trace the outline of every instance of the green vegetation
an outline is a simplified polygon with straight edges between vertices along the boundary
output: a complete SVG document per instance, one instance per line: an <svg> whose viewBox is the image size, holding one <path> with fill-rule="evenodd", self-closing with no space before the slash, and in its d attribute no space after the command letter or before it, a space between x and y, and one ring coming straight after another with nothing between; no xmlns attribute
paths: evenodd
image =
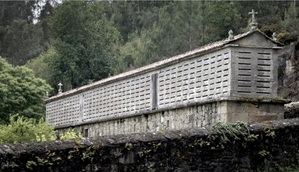
<svg viewBox="0 0 299 172"><path fill-rule="evenodd" d="M55 140L55 133L53 128L48 125L42 120L41 119L38 123L37 121L33 119L29 119L22 117L12 116L10 119L10 123L7 125L1 125L0 128L0 143L15 143L26 142L39 141L37 142L44 141Z"/></svg>
<svg viewBox="0 0 299 172"><path fill-rule="evenodd" d="M103 16L103 7L98 5L94 5L81 1L68 1L57 7L51 19L51 27L53 35L53 46L57 52L58 58L55 58L53 76L57 80L63 82L66 89L70 89L76 87L86 84L92 81L101 79L106 77L112 73L112 67L115 62L116 53L115 46L117 46L119 33Z"/></svg>
<svg viewBox="0 0 299 172"><path fill-rule="evenodd" d="M44 80L35 77L32 71L26 67L12 67L12 65L8 64L4 59L0 58L0 123L8 123L10 115L14 114L18 114L22 116L38 119L43 116L39 115L44 113L44 99L51 88Z"/></svg>
<svg viewBox="0 0 299 172"><path fill-rule="evenodd" d="M36 24L33 24L34 15L33 11L39 9L37 2L39 1L2 1L0 5L0 56L5 57L10 64L17 65L21 65L25 64L28 60L37 56L44 50L47 48L48 42L47 30L43 22L40 22ZM49 6L44 5L44 11L50 12ZM43 17L46 15L42 15L39 17Z"/></svg>
<svg viewBox="0 0 299 172"><path fill-rule="evenodd" d="M182 1L104 1L100 2L92 1L65 1L59 4L41 8L43 13L49 14L39 18L45 29L49 38L47 41L48 49L29 62L28 66L33 69L36 75L45 79L52 87L56 88L59 81L64 84L64 90L68 90L115 74L136 68L189 50L202 45L227 37L227 33L231 29L237 34L248 30L247 26L250 18L247 13L253 9L258 11L259 28L269 36L275 31L279 41L287 44L298 39L298 4L294 1Z"/></svg>
<svg viewBox="0 0 299 172"><path fill-rule="evenodd" d="M45 52L44 52L37 57L37 58L29 60L25 66L33 70L34 73L37 77L42 78L48 82L49 83L55 83L59 82L54 76L55 70L54 63L58 57L56 50L52 47Z"/></svg>
<svg viewBox="0 0 299 172"><path fill-rule="evenodd" d="M10 117L10 121L9 124L5 125L0 125L0 143L11 143L32 142L36 142L51 141L56 140L56 135L53 127L50 126L42 119L38 121L34 119L30 118L26 118L21 116L15 115L14 115ZM69 130L60 136L60 140L78 140L82 138L81 134L80 134L73 130Z"/></svg>
<svg viewBox="0 0 299 172"><path fill-rule="evenodd" d="M295 168L289 168L283 169L280 171L291 172L299 172L299 167Z"/></svg>

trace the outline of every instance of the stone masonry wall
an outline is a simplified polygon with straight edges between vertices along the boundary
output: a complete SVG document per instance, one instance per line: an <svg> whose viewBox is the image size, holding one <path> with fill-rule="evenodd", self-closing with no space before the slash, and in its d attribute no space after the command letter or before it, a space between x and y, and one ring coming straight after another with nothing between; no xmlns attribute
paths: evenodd
<svg viewBox="0 0 299 172"><path fill-rule="evenodd" d="M193 127L206 127L210 126L219 122L225 122L225 118L226 114L220 114L220 112L226 112L226 102L214 102L205 104L186 107L175 109L171 109L159 111L155 112L155 113L136 116L121 119L113 120L98 122L91 124L80 125L73 127L78 131L84 133L84 131L88 130L88 137L93 138L97 138L98 136L109 135L126 134L146 132L154 132L170 130L176 130L188 128ZM69 129L58 129L58 131L62 132Z"/></svg>
<svg viewBox="0 0 299 172"><path fill-rule="evenodd" d="M282 119L284 108L282 103L279 104L262 102L254 102L242 101L238 99L240 101L210 101L212 102L193 105L185 105L185 107L179 107L171 109L160 110L153 113L136 115L131 117L121 119L102 121L74 126L73 128L82 133L85 137L89 137L95 139L100 136L109 135L126 134L146 132L158 132L170 130L177 130L195 127L211 127L217 123L221 122L226 123L241 121L248 122L257 122L276 119ZM62 129L57 129L60 133L68 130L70 128L60 128Z"/></svg>
<svg viewBox="0 0 299 172"><path fill-rule="evenodd" d="M196 128L186 130L161 132L155 133L122 135L102 137L92 142L85 140L85 144L72 142L31 143L12 145L0 145L0 171L37 171L35 172L59 171L63 172L70 171L136 171L211 171L219 172L226 171L284 171L285 167L299 167L299 118L292 119L253 124L248 126L242 123L230 125L218 125L211 130Z"/></svg>

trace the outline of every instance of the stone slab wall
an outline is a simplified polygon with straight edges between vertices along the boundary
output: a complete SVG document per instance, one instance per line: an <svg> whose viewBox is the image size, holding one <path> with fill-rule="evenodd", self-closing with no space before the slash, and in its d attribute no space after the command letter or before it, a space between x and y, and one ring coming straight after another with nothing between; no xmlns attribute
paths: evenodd
<svg viewBox="0 0 299 172"><path fill-rule="evenodd" d="M151 172L156 171L200 171L223 172L230 171L243 172L264 171L266 172L279 171L287 172L286 167L290 168L299 167L299 118L294 119L253 124L248 126L244 124L238 124L215 127L211 130L195 128L186 130L161 132L155 133L144 133L128 135L122 135L102 137L92 142L84 140L85 144L72 142L30 143L25 144L9 145L0 145L0 171L6 172L17 171L54 172L53 171L67 172L71 171L75 172L80 171L109 171L113 172L120 171L126 172L133 171L147 171Z"/></svg>
<svg viewBox="0 0 299 172"><path fill-rule="evenodd" d="M80 132L86 137L94 139L100 136L108 135L127 134L145 132L158 132L170 130L178 130L193 127L211 127L220 122L227 123L227 122L231 123L239 121L250 122L259 122L267 120L279 119L283 118L284 107L282 103L256 102L244 101L238 100L240 101L212 101L212 102L194 105L187 105L184 107L180 107L169 109L160 110L149 114L145 114L114 120L102 121L74 126L73 128ZM60 133L68 130L70 128L58 129Z"/></svg>

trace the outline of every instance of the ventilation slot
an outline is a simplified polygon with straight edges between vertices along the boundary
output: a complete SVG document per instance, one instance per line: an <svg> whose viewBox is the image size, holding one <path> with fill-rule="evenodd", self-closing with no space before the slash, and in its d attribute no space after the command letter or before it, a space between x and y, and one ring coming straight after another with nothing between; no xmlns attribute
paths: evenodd
<svg viewBox="0 0 299 172"><path fill-rule="evenodd" d="M242 82L251 82L251 80L244 80L240 79L237 81Z"/></svg>
<svg viewBox="0 0 299 172"><path fill-rule="evenodd" d="M269 83L270 85L270 81L266 81L258 80L257 83Z"/></svg>
<svg viewBox="0 0 299 172"><path fill-rule="evenodd" d="M266 88L267 89L271 87L269 86L257 86L257 88Z"/></svg>
<svg viewBox="0 0 299 172"><path fill-rule="evenodd" d="M270 55L272 53L268 53L260 52L257 54L264 55Z"/></svg>
<svg viewBox="0 0 299 172"><path fill-rule="evenodd" d="M237 63L240 65L252 65L249 63Z"/></svg>
<svg viewBox="0 0 299 172"><path fill-rule="evenodd" d="M258 64L258 66L271 66L271 64Z"/></svg>
<svg viewBox="0 0 299 172"><path fill-rule="evenodd" d="M256 76L266 78L270 77L270 75L260 75L262 74Z"/></svg>
<svg viewBox="0 0 299 172"><path fill-rule="evenodd" d="M236 92L240 93L244 93L248 94L252 92L250 91L240 91L240 90Z"/></svg>
<svg viewBox="0 0 299 172"><path fill-rule="evenodd" d="M250 85L238 85L238 87L243 88L250 88L252 86Z"/></svg>
<svg viewBox="0 0 299 172"><path fill-rule="evenodd" d="M243 51L241 51L237 53L241 54L251 54L251 52Z"/></svg>
<svg viewBox="0 0 299 172"><path fill-rule="evenodd" d="M270 70L268 69L258 69L258 71L263 72L270 72Z"/></svg>
<svg viewBox="0 0 299 172"><path fill-rule="evenodd" d="M257 92L255 93L262 94L268 94L269 96L270 92Z"/></svg>
<svg viewBox="0 0 299 172"><path fill-rule="evenodd" d="M240 76L251 76L251 74L237 74Z"/></svg>
<svg viewBox="0 0 299 172"><path fill-rule="evenodd" d="M246 68L240 68L237 70L243 71L247 71L252 69Z"/></svg>
<svg viewBox="0 0 299 172"><path fill-rule="evenodd" d="M272 59L268 58L258 58L258 61L270 61Z"/></svg>

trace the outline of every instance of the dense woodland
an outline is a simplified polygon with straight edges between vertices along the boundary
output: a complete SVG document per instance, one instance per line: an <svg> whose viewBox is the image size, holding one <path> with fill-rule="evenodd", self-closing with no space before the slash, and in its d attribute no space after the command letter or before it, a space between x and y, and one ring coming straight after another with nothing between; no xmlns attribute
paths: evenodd
<svg viewBox="0 0 299 172"><path fill-rule="evenodd" d="M7 60L0 60L0 117L2 122L9 122L9 114L19 114L29 117L39 118L43 112L42 100L48 92L51 95L56 94L57 86L59 82L63 83L65 91L126 71L181 53L214 41L226 38L228 31L232 29L235 34L247 31L250 18L248 12L254 9L258 12L257 17L260 29L270 36L275 31L279 41L287 45L298 40L299 34L299 2L293 1L171 1L96 1L92 0L82 1L34 0L36 1L0 1L0 56Z"/></svg>

